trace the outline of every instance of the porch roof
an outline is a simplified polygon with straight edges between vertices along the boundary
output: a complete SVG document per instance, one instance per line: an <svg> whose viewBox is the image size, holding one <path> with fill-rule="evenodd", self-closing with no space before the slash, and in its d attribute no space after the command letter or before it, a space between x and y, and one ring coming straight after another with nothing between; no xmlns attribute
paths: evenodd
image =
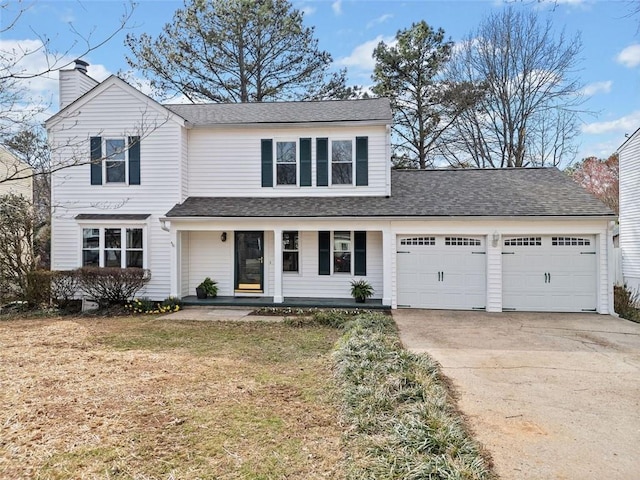
<svg viewBox="0 0 640 480"><path fill-rule="evenodd" d="M173 207L166 216L170 218L185 217L380 217L556 217L591 217L595 216L614 217L614 213L594 196L589 193L556 168L514 168L508 169L408 170L392 170L392 195L388 197L379 196L267 197L189 197L184 202Z"/></svg>

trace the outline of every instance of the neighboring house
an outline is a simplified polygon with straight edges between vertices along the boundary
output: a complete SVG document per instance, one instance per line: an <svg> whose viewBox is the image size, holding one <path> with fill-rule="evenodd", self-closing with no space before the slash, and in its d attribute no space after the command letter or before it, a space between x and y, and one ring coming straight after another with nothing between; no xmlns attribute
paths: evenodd
<svg viewBox="0 0 640 480"><path fill-rule="evenodd" d="M16 194L21 195L30 200L33 200L33 180L32 176L33 172L32 168L28 165L21 161L14 155L4 148L0 146L0 196L8 194Z"/></svg>
<svg viewBox="0 0 640 480"><path fill-rule="evenodd" d="M622 257L622 272L624 281L630 289L640 290L640 129L638 129L618 148L619 162L619 241Z"/></svg>
<svg viewBox="0 0 640 480"><path fill-rule="evenodd" d="M63 83L85 86L61 92L62 110L46 122L53 145L83 144L55 160L85 163L54 173L52 180L52 269L71 269L84 265L149 267L153 277L142 294L159 300L170 295L193 296L197 285L207 276L219 281L219 296L267 297L277 304L288 298L348 298L351 279L367 279L375 289L374 297L386 306L461 309L612 312L611 231L615 214L557 169L392 171L390 163L390 107L387 99L250 104L160 105L114 75L101 83L89 81L81 68L60 73Z"/></svg>

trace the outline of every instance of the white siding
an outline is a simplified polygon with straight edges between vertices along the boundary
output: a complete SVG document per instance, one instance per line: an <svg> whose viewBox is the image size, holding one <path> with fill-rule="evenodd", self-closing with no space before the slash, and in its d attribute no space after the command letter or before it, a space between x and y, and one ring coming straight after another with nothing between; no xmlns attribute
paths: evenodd
<svg viewBox="0 0 640 480"><path fill-rule="evenodd" d="M489 312L500 312L502 309L502 292L503 288L502 281L502 259L501 238L494 247L493 242L493 234L488 234L486 239L487 251L487 291L486 310Z"/></svg>
<svg viewBox="0 0 640 480"><path fill-rule="evenodd" d="M640 132L636 132L619 151L620 212L619 219L620 226L619 231L620 247L622 254L622 268L625 281L631 288L640 288Z"/></svg>
<svg viewBox="0 0 640 480"><path fill-rule="evenodd" d="M0 148L0 196L8 194L12 194L21 195L32 201L33 187L33 181L31 175L33 170L27 165L19 160L10 153L2 148ZM17 178L14 180L2 181L9 178Z"/></svg>
<svg viewBox="0 0 640 480"><path fill-rule="evenodd" d="M81 96L96 86L98 82L87 75L75 69L71 70L63 70L59 71L59 99L60 109L63 109Z"/></svg>
<svg viewBox="0 0 640 480"><path fill-rule="evenodd" d="M228 234L226 243L221 241L221 230L212 232L188 232L188 262L188 272L183 281L183 290L186 282L187 295L195 295L195 289L207 276L218 283L218 296L234 296L234 259L233 250L234 240L232 234Z"/></svg>
<svg viewBox="0 0 640 480"><path fill-rule="evenodd" d="M149 102L144 102L118 84L113 84L81 107L81 109L62 115L49 125L49 137L54 149L54 162L83 163L52 174L52 270L74 269L80 266L81 228L75 218L79 214L151 214L147 221L147 266L151 271L152 279L141 294L160 299L170 295L170 276L171 242L169 233L161 229L158 219L181 200L179 179L181 127L169 119L167 114ZM90 136L123 137L129 135L141 135L141 185L90 185L89 142Z"/></svg>
<svg viewBox="0 0 640 480"><path fill-rule="evenodd" d="M349 298L350 294L350 284L353 279L366 278L374 288L373 298L377 299L382 298L383 291L382 252L382 233L370 231L367 234L367 264L366 277L356 277L349 274L339 273L328 275L318 275L318 232L300 232L299 244L300 252L300 273L287 272L283 273L283 296L288 297Z"/></svg>
<svg viewBox="0 0 640 480"><path fill-rule="evenodd" d="M273 129L194 129L189 131L188 196L313 196L386 195L389 160L387 154L387 135L385 126L341 127L306 128L296 127ZM354 139L354 148L356 136L368 136L368 186L343 186L316 187L316 138L343 139ZM312 187L283 186L268 188L261 187L261 139L267 139L296 141L300 138L312 138Z"/></svg>

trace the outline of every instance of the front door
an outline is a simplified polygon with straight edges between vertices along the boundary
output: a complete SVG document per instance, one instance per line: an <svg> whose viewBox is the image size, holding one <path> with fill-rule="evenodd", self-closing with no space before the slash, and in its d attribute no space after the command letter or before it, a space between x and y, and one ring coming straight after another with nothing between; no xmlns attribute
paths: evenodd
<svg viewBox="0 0 640 480"><path fill-rule="evenodd" d="M250 232L236 231L234 235L235 237L235 292L248 292L263 293L264 255L264 232L248 231Z"/></svg>

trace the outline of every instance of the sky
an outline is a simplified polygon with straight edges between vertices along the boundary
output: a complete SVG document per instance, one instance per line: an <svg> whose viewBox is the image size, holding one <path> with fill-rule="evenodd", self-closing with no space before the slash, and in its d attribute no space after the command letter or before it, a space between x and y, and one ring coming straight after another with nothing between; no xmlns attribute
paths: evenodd
<svg viewBox="0 0 640 480"><path fill-rule="evenodd" d="M633 4L631 0L612 1L592 0L406 0L350 0L293 0L294 7L303 11L305 25L314 27L320 48L331 54L337 67L347 67L349 83L370 86L374 63L370 54L380 41L391 42L397 31L410 27L412 23L423 20L435 28L442 28L451 40L458 43L469 36L486 16L512 5L516 8L531 9L542 17L550 19L556 32L571 36L580 35L583 46L577 70L573 73L584 86L585 101L581 107L581 131L578 141L578 160L589 156L608 157L640 126L640 13L632 16ZM139 0L133 9L125 1L93 0L0 0L0 5L7 5L0 12L0 50L36 51L44 38L49 39L51 49L64 53L64 60L70 61L84 53L87 44L95 45L115 33L107 43L85 55L83 59L90 63L89 74L98 80L129 70L125 57L130 53L123 40L128 33L158 35L165 24L171 22L175 10L183 6L182 0ZM39 77L24 84L34 101L43 100L50 103L49 115L57 110L57 72L47 78ZM42 71L46 63L44 56L37 52L26 57L23 66L27 72ZM124 30L116 32L121 19L129 12L130 17Z"/></svg>

